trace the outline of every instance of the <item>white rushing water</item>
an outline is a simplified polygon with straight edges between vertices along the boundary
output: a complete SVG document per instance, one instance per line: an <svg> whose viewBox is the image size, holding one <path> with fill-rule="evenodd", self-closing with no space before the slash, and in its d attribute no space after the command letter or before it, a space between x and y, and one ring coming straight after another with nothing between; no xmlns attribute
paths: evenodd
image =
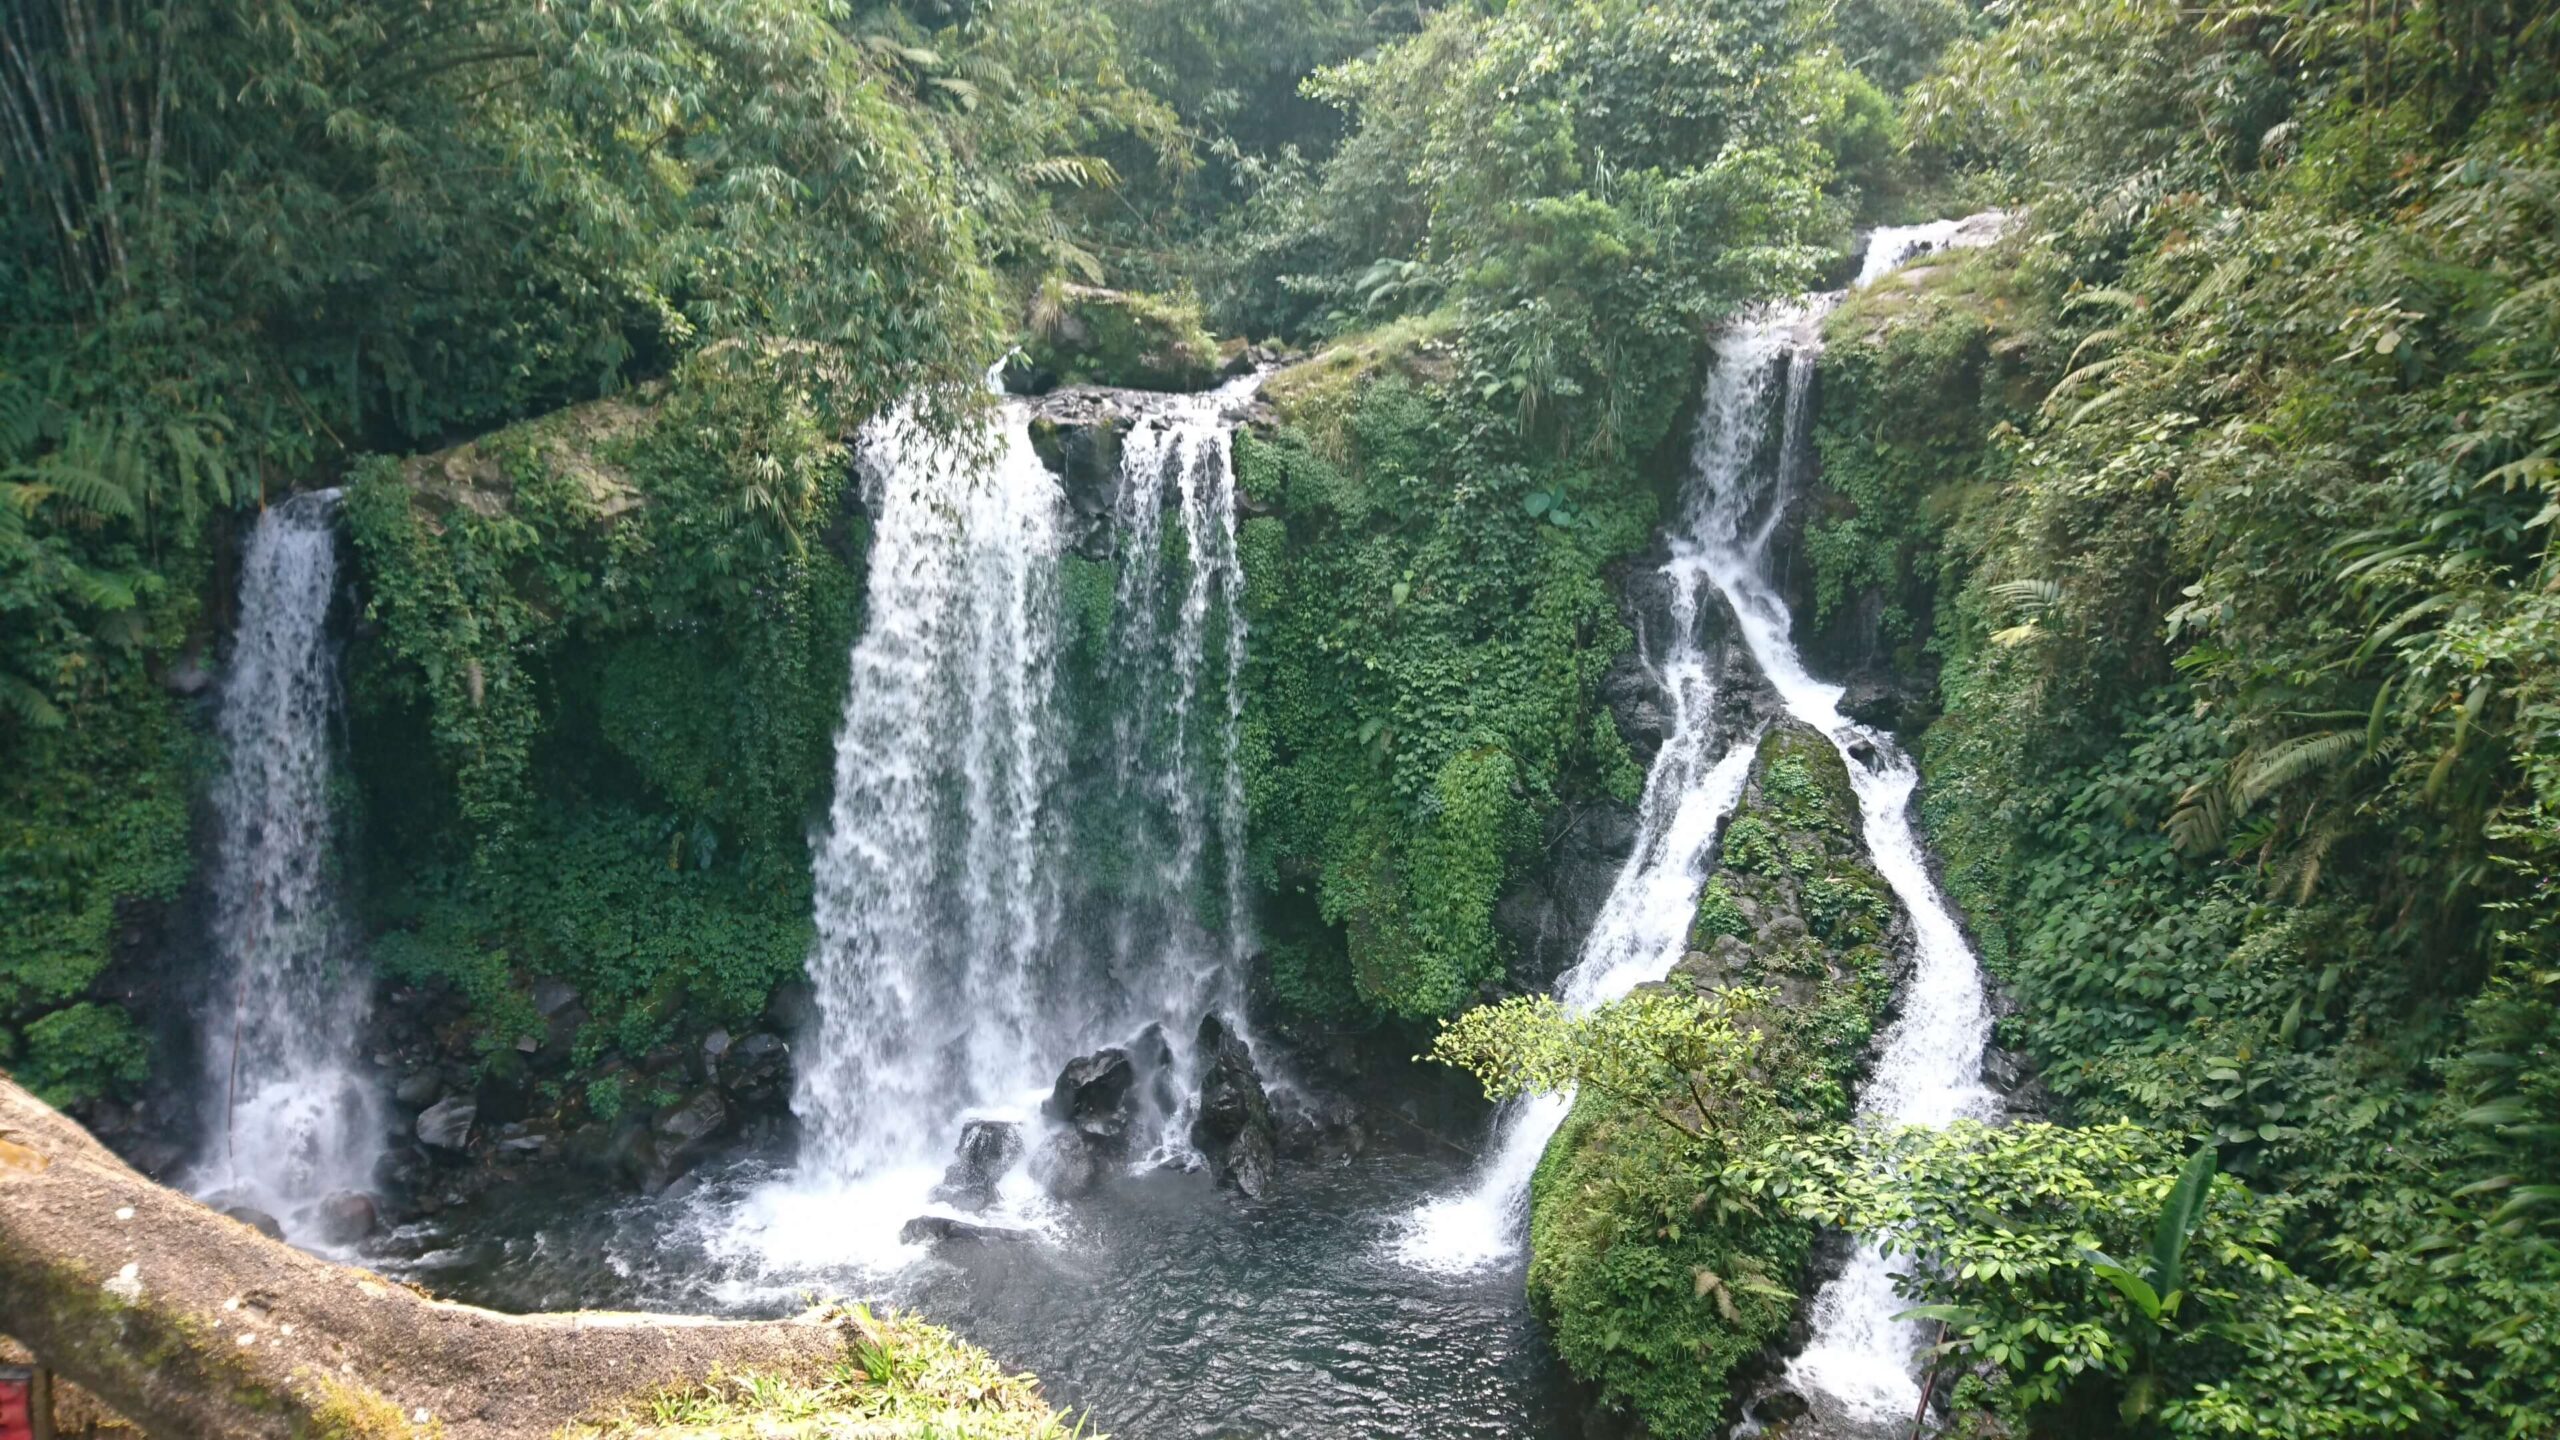
<svg viewBox="0 0 2560 1440"><path fill-rule="evenodd" d="M1072 517L1059 483L1032 446L1027 408L1003 401L976 430L939 436L902 411L867 426L858 450L873 525L864 632L854 648L830 815L815 858L817 942L809 963L820 1019L805 1045L794 1105L805 1126L799 1174L755 1197L739 1220L755 1247L782 1266L891 1268L914 1253L895 1238L904 1221L925 1211L965 1119L1011 1119L1037 1144L1034 1110L1064 1061L1159 1026L1180 1068L1202 1015L1239 1007L1244 953L1240 782L1235 744L1243 634L1225 394L1167 403L1126 435L1112 530L1117 572L1103 660L1109 715L1071 714L1063 670L1074 621L1061 604ZM1098 900L1083 879L1098 857L1073 853L1063 792L1079 727L1102 727L1124 816L1112 846L1118 886ZM1047 1209L1017 1169L991 1221L1038 1225Z"/></svg>
<svg viewBox="0 0 2560 1440"><path fill-rule="evenodd" d="M368 1189L384 1123L380 1097L357 1069L356 1038L368 1004L341 922L332 863L336 830L329 796L338 694L335 655L325 626L336 581L335 490L294 496L262 513L242 556L235 646L220 695L217 726L226 764L214 792L219 836L212 877L215 977L204 1022L207 1138L189 1189L219 1202L267 1211L298 1241L312 1236L316 1205L334 1193Z"/></svg>
<svg viewBox="0 0 2560 1440"><path fill-rule="evenodd" d="M1918 771L1891 738L1840 713L1841 688L1811 677L1792 639L1792 616L1771 575L1769 547L1803 467L1821 322L1836 297L1819 296L1768 309L1733 325L1717 344L1682 508L1665 568L1679 622L1672 646L1646 659L1672 699L1677 723L1646 781L1637 842L1576 965L1559 987L1568 1005L1598 1004L1666 974L1681 954L1717 830L1746 781L1756 736L1712 736L1731 748L1713 757L1700 696L1713 692L1693 626L1703 588L1712 588L1730 608L1749 653L1790 717L1828 736L1848 765L1869 855L1913 922L1915 963L1859 1109L1879 1121L1935 1125L1996 1114L1996 1100L1978 1079L1990 1024L1977 960L1931 876L1910 811ZM1867 1244L1813 1302L1813 1337L1789 1376L1827 1415L1860 1425L1909 1416L1920 1400L1912 1362L1920 1336L1891 1318L1903 1309L1882 1254ZM1528 1181L1571 1102L1556 1095L1507 1105L1470 1189L1424 1206L1407 1219L1397 1250L1408 1261L1434 1268L1464 1268L1511 1256L1522 1246ZM1864 285L1953 237L1959 221L1875 231L1858 283Z"/></svg>
<svg viewBox="0 0 2560 1440"><path fill-rule="evenodd" d="M1755 752L1757 735L1721 733L1713 714L1719 679L1702 633L1699 608L1708 591L1708 573L1696 558L1707 545L1730 542L1740 516L1691 505L1663 572L1669 596L1667 633L1657 642L1639 632L1640 655L1667 700L1673 724L1649 769L1638 809L1637 838L1577 959L1558 983L1559 999L1576 1010L1605 1003L1666 975L1683 954L1718 833L1741 796ZM1523 1246L1529 1185L1547 1144L1570 1110L1570 1095L1545 1095L1511 1101L1498 1113L1491 1143L1466 1190L1425 1203L1402 1221L1394 1251L1409 1264L1442 1271L1471 1269L1515 1256ZM1718 342L1705 401L1691 490L1746 503L1775 377L1803 317L1797 309L1778 309L1734 325Z"/></svg>
<svg viewBox="0 0 2560 1440"><path fill-rule="evenodd" d="M1919 774L1888 733L1852 722L1838 708L1842 690L1809 675L1792 640L1792 618L1771 577L1766 544L1799 468L1822 312L1828 305L1815 303L1789 357L1777 495L1756 527L1742 522L1748 502L1701 484L1691 489L1689 533L1708 539L1695 558L1731 606L1751 654L1792 718L1822 732L1840 752L1850 775L1869 856L1912 922L1914 969L1902 988L1900 1009L1860 1098L1860 1115L1881 1122L1942 1126L1962 1117L1994 1118L1999 1105L1979 1079L1990 1023L1978 961L1929 871L1910 809ZM1913 1365L1920 1334L1892 1317L1908 1307L1895 1294L1887 1260L1868 1242L1814 1299L1812 1340L1791 1367L1790 1381L1828 1415L1860 1425L1908 1419L1921 1400ZM1702 452L1717 443L1702 432ZM1701 479L1719 472L1701 463Z"/></svg>

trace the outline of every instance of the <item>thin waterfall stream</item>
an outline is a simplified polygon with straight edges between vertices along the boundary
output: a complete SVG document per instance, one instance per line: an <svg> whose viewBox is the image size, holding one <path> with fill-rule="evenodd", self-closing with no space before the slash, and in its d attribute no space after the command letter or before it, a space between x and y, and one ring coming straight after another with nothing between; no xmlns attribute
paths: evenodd
<svg viewBox="0 0 2560 1440"><path fill-rule="evenodd" d="M1681 510L1663 567L1675 616L1667 644L1643 657L1670 702L1675 725L1646 778L1637 843L1559 997L1576 1009L1606 1002L1667 974L1681 955L1718 832L1747 780L1757 733L1714 733L1704 701L1718 683L1699 639L1698 608L1710 591L1729 610L1752 665L1790 717L1824 734L1839 751L1851 777L1867 852L1914 925L1914 966L1860 1102L1860 1114L1881 1122L1938 1125L1997 1114L1996 1098L1978 1079L1990 1025L1978 960L1932 878L1909 809L1919 772L1889 735L1841 714L1841 688L1810 676L1793 641L1793 618L1772 577L1770 547L1802 468L1823 319L1838 297L1815 295L1767 307L1735 323L1717 340ZM1882 1252L1867 1242L1812 1301L1813 1335L1788 1377L1829 1421L1852 1427L1908 1418L1921 1399L1913 1368L1919 1334L1892 1318L1903 1309ZM1500 1113L1484 1159L1465 1188L1413 1210L1395 1247L1401 1259L1428 1270L1462 1270L1516 1257L1524 1242L1530 1178L1572 1103L1568 1095L1514 1101ZM1915 255L1948 242L1962 221L1875 231L1856 283L1872 284ZM1775 469L1758 464L1777 426Z"/></svg>

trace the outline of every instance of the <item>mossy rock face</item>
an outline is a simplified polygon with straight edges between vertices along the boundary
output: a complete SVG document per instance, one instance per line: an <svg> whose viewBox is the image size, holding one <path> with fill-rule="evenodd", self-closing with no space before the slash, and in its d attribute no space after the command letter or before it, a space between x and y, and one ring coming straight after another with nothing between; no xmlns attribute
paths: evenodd
<svg viewBox="0 0 2560 1440"><path fill-rule="evenodd" d="M1674 982L1707 987L1768 986L1812 1029L1831 1095L1817 1097L1820 1107L1846 1113L1849 1088L1890 1005L1894 959L1903 939L1904 919L1890 890L1864 852L1856 800L1845 763L1828 739L1800 725L1775 726L1762 740L1751 779L1721 842L1716 872L1702 892L1687 953L1673 971Z"/></svg>
<svg viewBox="0 0 2560 1440"><path fill-rule="evenodd" d="M1553 1328L1558 1352L1608 1407L1631 1414L1646 1434L1718 1433L1728 1420L1737 1376L1782 1337L1806 1287L1812 1227L1725 1190L1688 1147L1636 1109L1585 1093L1545 1154L1532 1189L1530 1298ZM1771 989L1779 1001L1768 1022L1789 1039L1767 1079L1787 1124L1811 1128L1846 1118L1873 1036L1890 1011L1896 957L1906 951L1907 921L1865 853L1849 770L1825 736L1788 722L1765 735L1692 924L1691 948L1664 983L1673 987Z"/></svg>
<svg viewBox="0 0 2560 1440"><path fill-rule="evenodd" d="M1144 390L1184 392L1210 388L1218 379L1224 362L1218 345L1207 329L1198 299L1068 285L1043 294L1034 304L1030 340L1025 349L1034 369L1053 384L1092 384Z"/></svg>

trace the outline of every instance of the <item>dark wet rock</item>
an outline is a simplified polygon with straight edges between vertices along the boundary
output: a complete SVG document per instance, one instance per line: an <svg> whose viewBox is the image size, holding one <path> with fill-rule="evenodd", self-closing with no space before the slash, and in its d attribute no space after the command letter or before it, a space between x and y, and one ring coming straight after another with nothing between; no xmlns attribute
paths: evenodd
<svg viewBox="0 0 2560 1440"><path fill-rule="evenodd" d="M373 1183L379 1190L396 1197L421 1190L429 1184L433 1171L433 1161L424 1149L413 1145L395 1145L386 1149L375 1161L371 1173Z"/></svg>
<svg viewBox="0 0 2560 1440"><path fill-rule="evenodd" d="M254 1207L234 1206L224 1209L221 1213L248 1226L270 1239L280 1240L284 1238L280 1223L271 1215Z"/></svg>
<svg viewBox="0 0 2560 1440"><path fill-rule="evenodd" d="M1101 1180L1105 1168L1088 1137L1070 1127L1051 1131L1031 1157L1030 1172L1046 1193L1060 1200L1074 1199L1090 1193Z"/></svg>
<svg viewBox="0 0 2560 1440"><path fill-rule="evenodd" d="M768 1000L765 1015L768 1027L788 1039L802 1035L815 1025L818 1015L814 987L804 979L791 979L777 985Z"/></svg>
<svg viewBox="0 0 2560 1440"><path fill-rule="evenodd" d="M579 1033L592 1019L585 1007L573 1000L570 1004L549 1013L546 1017L540 1048L540 1063L545 1069L555 1071L566 1066L575 1052Z"/></svg>
<svg viewBox="0 0 2560 1440"><path fill-rule="evenodd" d="M1639 765L1649 765L1672 730L1672 720L1658 681L1633 651L1619 655L1604 674L1598 689L1599 698L1608 708L1620 734Z"/></svg>
<svg viewBox="0 0 2560 1440"><path fill-rule="evenodd" d="M429 1107L419 1115L414 1128L415 1135L421 1144L449 1151L460 1151L467 1148L472 1129L478 1114L478 1107L472 1100L459 1096L449 1096Z"/></svg>
<svg viewBox="0 0 2560 1440"><path fill-rule="evenodd" d="M1772 1391L1760 1398L1752 1408L1753 1416L1765 1424L1777 1424L1795 1420L1807 1414L1810 1408L1805 1398L1794 1390L1781 1388Z"/></svg>
<svg viewBox="0 0 2560 1440"><path fill-rule="evenodd" d="M1094 1147L1115 1155L1125 1151L1132 1117L1136 1070L1126 1049L1110 1047L1067 1062L1043 1106L1043 1115L1082 1134Z"/></svg>
<svg viewBox="0 0 2560 1440"><path fill-rule="evenodd" d="M1870 673L1847 681L1838 707L1843 715L1861 724L1900 735L1915 734L1930 719L1930 705L1921 687L1905 684L1881 673Z"/></svg>
<svg viewBox="0 0 2560 1440"><path fill-rule="evenodd" d="M1159 1116L1171 1116L1178 1107L1179 1078L1175 1073L1175 1056L1161 1024L1151 1022L1128 1046L1134 1073L1134 1088Z"/></svg>
<svg viewBox="0 0 2560 1440"><path fill-rule="evenodd" d="M2012 1051L1994 1046L1985 1049L1982 1065L1982 1078L1987 1085L1996 1090L2005 1093L2018 1089L2033 1075L2033 1069L2023 1058Z"/></svg>
<svg viewBox="0 0 2560 1440"><path fill-rule="evenodd" d="M1267 1191L1276 1153L1276 1128L1267 1092L1253 1065L1250 1049L1232 1027L1215 1014L1203 1018L1197 1038L1201 1083L1189 1140L1207 1161L1219 1184L1237 1189L1250 1198L1261 1199Z"/></svg>
<svg viewBox="0 0 2560 1440"><path fill-rule="evenodd" d="M1017 1243L1033 1239L1033 1232L1022 1228L981 1225L947 1216L923 1215L911 1219L901 1228L899 1239L902 1244L993 1243Z"/></svg>
<svg viewBox="0 0 2560 1440"><path fill-rule="evenodd" d="M116 1140L113 1148L131 1167L147 1176L165 1183L188 1164L194 1152L191 1134L184 1140L163 1129L138 1129Z"/></svg>
<svg viewBox="0 0 2560 1440"><path fill-rule="evenodd" d="M360 1192L342 1191L328 1196L320 1203L315 1214L315 1230L320 1243L332 1245L351 1245L371 1235L379 1223L377 1208L372 1198Z"/></svg>
<svg viewBox="0 0 2560 1440"><path fill-rule="evenodd" d="M727 1047L717 1059L717 1079L722 1089L741 1104L754 1108L767 1108L787 1102L793 1076L789 1044L778 1035L765 1031L745 1036Z"/></svg>
<svg viewBox="0 0 2560 1440"><path fill-rule="evenodd" d="M1511 983L1522 992L1543 991L1575 961L1636 839L1634 808L1604 798L1591 800L1559 810L1547 820L1543 864L1528 867L1518 882L1496 901L1495 925L1512 944Z"/></svg>
<svg viewBox="0 0 2560 1440"><path fill-rule="evenodd" d="M725 1028L715 1028L703 1037L701 1044L703 1074L708 1078L717 1076L721 1059L732 1046L733 1038Z"/></svg>
<svg viewBox="0 0 2560 1440"><path fill-rule="evenodd" d="M1017 1126L1006 1121L974 1120L963 1125L955 1158L929 1198L972 1212L981 1211L993 1203L999 1182L1021 1159L1025 1149Z"/></svg>
<svg viewBox="0 0 2560 1440"><path fill-rule="evenodd" d="M1293 1161L1338 1163L1366 1152L1373 1140L1359 1105L1346 1097L1297 1089L1273 1098L1275 1154Z"/></svg>
<svg viewBox="0 0 2560 1440"><path fill-rule="evenodd" d="M535 981L532 988L532 998L536 1014L547 1019L579 1003L579 992L567 982L554 978L542 978Z"/></svg>
<svg viewBox="0 0 2560 1440"><path fill-rule="evenodd" d="M444 1091L444 1082L441 1074L431 1068L422 1068L403 1075L395 1085L393 1095L396 1102L405 1107L421 1108L431 1105Z"/></svg>
<svg viewBox="0 0 2560 1440"><path fill-rule="evenodd" d="M474 1093L478 1116L483 1125L498 1125L522 1119L532 1110L532 1082L518 1065L509 1073L491 1073L482 1078Z"/></svg>
<svg viewBox="0 0 2560 1440"><path fill-rule="evenodd" d="M665 1188L713 1149L717 1140L729 1130L734 1116L719 1089L706 1087L661 1110L650 1124L641 1184L653 1194Z"/></svg>

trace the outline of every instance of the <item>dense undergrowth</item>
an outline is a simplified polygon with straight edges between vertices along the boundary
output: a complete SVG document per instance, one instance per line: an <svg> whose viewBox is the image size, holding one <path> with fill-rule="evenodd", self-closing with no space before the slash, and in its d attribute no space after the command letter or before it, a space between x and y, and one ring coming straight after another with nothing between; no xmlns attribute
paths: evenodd
<svg viewBox="0 0 2560 1440"><path fill-rule="evenodd" d="M514 1067L537 976L571 981L588 1011L557 1100L631 1104L613 1067L693 1026L754 1016L809 943L808 814L822 795L863 570L839 440L894 397L973 379L1011 338L1055 336L1079 284L1158 292L1107 301L1181 332L1180 379L1205 372L1210 331L1311 351L1267 388L1277 424L1238 440L1250 647L1243 742L1267 996L1289 1011L1354 1026L1446 1016L1501 987L1507 956L1493 913L1577 804L1633 794L1639 772L1598 691L1628 641L1611 581L1652 535L1709 335L1744 306L1833 277L1855 224L2002 203L2018 213L1998 247L1851 298L1832 314L1800 571L1814 653L1923 681L1930 834L2067 1130L1859 1142L1823 1135L1874 977L1827 968L1804 1092L1769 1086L1746 1035L1713 1052L1748 1123L1667 1127L1586 1099L1543 1179L1536 1279L1569 1360L1667 1433L1719 1411L1729 1368L1770 1332L1813 1219L1902 1224L1955 1347L1966 1422L2057 1434L2550 1435L2560 1339L2560 827L2554 495L2560 484L2560 21L2518 0L2423 5L1552 0L1378 8L1327 0L671 0L275 5L36 0L0 31L0 1063L62 1103L130 1093L159 1058L120 1003L119 966L190 963L182 920L236 540L264 496L342 481L363 610L348 649L350 890L382 973L457 986L488 1064ZM1702 951L1741 941L1764 837L1739 824L1700 911ZM2191 1284L2126 1253L2179 1194L2197 1195ZM1788 983L1756 925L1751 976L1717 974L1649 1036L1718 1025L1716 982ZM1809 921L1859 908L1827 889L1796 896ZM2183 1192L2172 1177L2202 1143L2217 1178ZM1696 1195L1761 1207L1681 1221Z"/></svg>
<svg viewBox="0 0 2560 1440"><path fill-rule="evenodd" d="M2010 243L1898 293L1853 301L1832 320L1821 441L1831 507L1807 545L1825 610L1880 593L1882 638L1913 668L1937 668L1943 717L1924 736L1931 829L1991 966L2019 1003L2007 1026L2072 1119L2135 1121L2149 1138L2100 1160L2056 1142L2050 1161L2108 1191L2195 1136L2245 1183L2203 1233L2252 1239L2342 1312L2316 1324L2283 1293L2195 1295L2148 1357L2131 1303L2068 1264L1967 1293L1977 1312L2082 1286L2057 1312L2114 1329L2123 1348L2084 1369L2061 1333L1957 1327L1977 1352L2000 1343L2010 1405L2028 1418L2094 1414L2136 1433L2551 1434L2560 1277L2554 970L2553 605L2555 162L2551 15L2522 8L2443 6L2387 32L2317 8L2249 19L2088 2L2034 11L1959 49L1917 102L1933 139L2014 177L2029 218ZM2294 1332L2282 1353L2248 1350L2260 1325ZM2330 1376L2341 1389L2288 1394L2282 1375ZM1958 403L1915 406L1915 383Z"/></svg>

